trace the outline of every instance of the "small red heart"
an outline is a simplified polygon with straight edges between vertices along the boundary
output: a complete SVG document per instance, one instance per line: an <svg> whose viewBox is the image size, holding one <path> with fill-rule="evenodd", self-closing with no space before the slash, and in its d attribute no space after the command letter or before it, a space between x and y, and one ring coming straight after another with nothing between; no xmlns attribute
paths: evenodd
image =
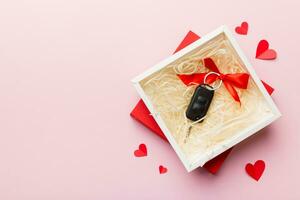
<svg viewBox="0 0 300 200"><path fill-rule="evenodd" d="M147 148L145 144L140 144L139 147L140 148L134 151L134 155L137 157L142 157L147 156Z"/></svg>
<svg viewBox="0 0 300 200"><path fill-rule="evenodd" d="M249 175L257 181L259 180L263 173L265 169L265 162L262 160L257 160L253 166L251 163L248 163L245 167L245 169L248 174Z"/></svg>
<svg viewBox="0 0 300 200"><path fill-rule="evenodd" d="M168 170L168 169L161 165L159 167L159 173L162 174L166 173Z"/></svg>
<svg viewBox="0 0 300 200"><path fill-rule="evenodd" d="M247 35L248 29L248 23L247 22L243 22L242 21L241 26L237 26L235 29L236 33L243 35Z"/></svg>
<svg viewBox="0 0 300 200"><path fill-rule="evenodd" d="M271 60L276 58L277 56L277 54L275 50L271 49L269 49L269 44L267 40L261 40L258 45L257 47L256 54L256 58L264 60Z"/></svg>

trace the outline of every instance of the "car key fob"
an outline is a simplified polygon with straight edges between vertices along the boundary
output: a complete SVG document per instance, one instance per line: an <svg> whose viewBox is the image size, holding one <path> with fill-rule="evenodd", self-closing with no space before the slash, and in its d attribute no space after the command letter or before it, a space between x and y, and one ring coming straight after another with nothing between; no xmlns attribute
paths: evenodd
<svg viewBox="0 0 300 200"><path fill-rule="evenodd" d="M209 85L205 84L201 84L196 88L194 93L192 97L189 105L186 111L186 117L191 120L194 121L196 121L204 117L206 114L208 110L214 95L214 91L212 87ZM203 120L199 121L202 122Z"/></svg>

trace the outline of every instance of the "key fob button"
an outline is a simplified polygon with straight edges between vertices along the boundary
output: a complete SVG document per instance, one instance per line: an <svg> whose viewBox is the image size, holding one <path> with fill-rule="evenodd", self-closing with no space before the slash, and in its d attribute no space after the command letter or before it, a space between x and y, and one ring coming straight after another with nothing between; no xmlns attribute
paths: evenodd
<svg viewBox="0 0 300 200"><path fill-rule="evenodd" d="M203 104L198 103L194 103L192 108L191 109L195 111L195 112L199 110L203 110L204 108Z"/></svg>
<svg viewBox="0 0 300 200"><path fill-rule="evenodd" d="M202 96L198 96L196 102L197 100L197 103L201 104L205 104L207 101L207 99Z"/></svg>

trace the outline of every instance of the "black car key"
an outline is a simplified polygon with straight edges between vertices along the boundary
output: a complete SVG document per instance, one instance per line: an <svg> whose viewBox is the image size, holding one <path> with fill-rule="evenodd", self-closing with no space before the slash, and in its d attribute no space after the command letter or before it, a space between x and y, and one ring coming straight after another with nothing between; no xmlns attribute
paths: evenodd
<svg viewBox="0 0 300 200"><path fill-rule="evenodd" d="M189 105L186 111L186 117L191 120L194 121L196 121L204 117L206 114L208 110L214 95L214 91L212 87L209 85L205 84L201 84L196 88L194 93L192 97ZM200 121L201 122L204 120Z"/></svg>

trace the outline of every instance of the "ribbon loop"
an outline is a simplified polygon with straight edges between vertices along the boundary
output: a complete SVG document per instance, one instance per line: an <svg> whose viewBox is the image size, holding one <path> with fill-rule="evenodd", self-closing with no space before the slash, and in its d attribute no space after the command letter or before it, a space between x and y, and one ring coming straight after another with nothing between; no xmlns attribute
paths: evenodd
<svg viewBox="0 0 300 200"><path fill-rule="evenodd" d="M235 87L238 88L243 89L247 89L248 82L249 78L249 74L245 73L226 74L222 74L219 70L217 66L211 58L205 58L203 61L205 67L219 75L213 74L209 76L206 75L209 73L198 73L187 75L178 75L178 76L185 85L198 84L202 84L204 81L205 76L206 78L206 83L210 84L214 82L219 79L223 81L224 85L234 100L240 103L240 99L236 90Z"/></svg>

